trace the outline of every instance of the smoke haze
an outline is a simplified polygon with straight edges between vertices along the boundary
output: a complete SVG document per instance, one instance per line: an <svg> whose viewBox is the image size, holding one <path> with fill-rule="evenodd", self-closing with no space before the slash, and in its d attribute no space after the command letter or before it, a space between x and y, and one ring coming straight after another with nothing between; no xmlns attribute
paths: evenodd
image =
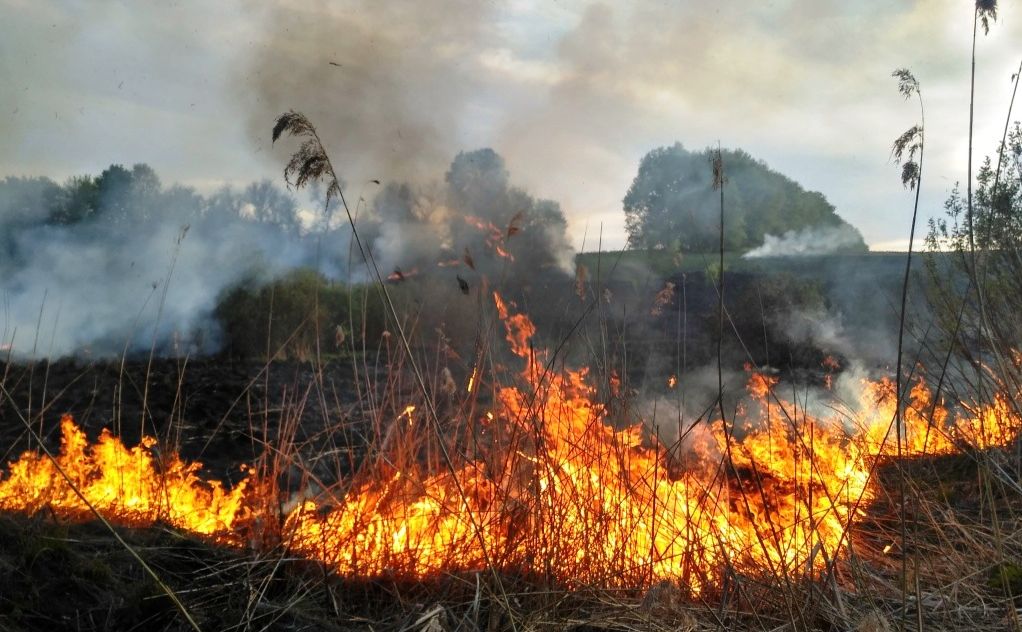
<svg viewBox="0 0 1022 632"><path fill-rule="evenodd" d="M205 197L186 187L163 188L154 172L143 164L129 170L114 165L96 178L82 177L61 187L44 178L9 178L0 181L0 274L0 343L17 355L58 357L75 354L106 357L155 349L164 355L217 352L222 342L214 312L224 292L242 283L264 284L300 267L315 269L329 279L363 282L374 278L349 246L350 227L326 213L299 208L295 200L267 181L236 191L227 188ZM572 256L563 215L555 201L537 200L512 184L502 158L490 149L459 153L444 177L422 184L386 183L358 208L360 231L384 275L394 269L399 281L418 273L436 278L457 296L460 278L475 284L488 275L514 288L540 279L566 279Z"/></svg>
<svg viewBox="0 0 1022 632"><path fill-rule="evenodd" d="M766 235L762 246L751 250L743 255L748 258L779 256L808 256L838 254L846 252L858 252L862 243L861 235L852 227L847 225L833 226L809 227L799 230L790 230L780 235Z"/></svg>
<svg viewBox="0 0 1022 632"><path fill-rule="evenodd" d="M224 190L208 200L183 187L148 192L145 201L116 189L105 191L106 200L118 198L117 203L104 202L103 213L65 225L48 216L43 200L12 199L11 186L0 187L0 210L26 209L22 212L3 213L7 247L0 254L0 268L5 279L0 287L0 340L17 355L60 357L73 354L101 357L144 351L154 345L160 354L209 353L220 347L219 330L211 316L222 291L244 280L266 281L298 266L314 267L336 275L336 263L317 257L315 244L285 225L257 217L260 213L251 195L259 186L240 193ZM0 182L9 186L15 179Z"/></svg>
<svg viewBox="0 0 1022 632"><path fill-rule="evenodd" d="M316 126L341 175L358 194L372 179L423 182L435 176L464 145L462 131L478 87L477 78L470 73L465 58L486 38L487 18L493 15L489 4L465 0L443 0L438 3L400 3L357 0L341 6L326 1L302 6L279 5L266 10L260 40L248 61L249 71L238 77L238 100L253 139L269 139L269 125L280 113L292 109L303 112Z"/></svg>

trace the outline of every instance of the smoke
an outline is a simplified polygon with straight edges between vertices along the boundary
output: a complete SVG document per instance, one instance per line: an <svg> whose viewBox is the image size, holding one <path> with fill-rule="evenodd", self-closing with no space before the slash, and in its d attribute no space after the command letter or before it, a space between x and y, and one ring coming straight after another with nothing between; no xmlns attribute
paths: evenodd
<svg viewBox="0 0 1022 632"><path fill-rule="evenodd" d="M723 404L717 404L719 395L716 366L695 369L681 378L675 390L646 395L635 403L637 416L642 421L647 432L679 455L694 452L719 455L719 446L710 434L711 425L719 423L721 406L728 421L735 422L734 431L739 437L750 431L765 430L772 417L763 410L761 401L753 397L749 387L753 373L746 371L723 371ZM863 429L853 421L877 421L878 408L872 391L863 385L889 376L889 372L871 370L856 360L843 365L830 367L825 381L800 379L796 376L767 376L777 380L768 399L770 405L779 405L784 412L780 417L773 417L773 422L790 429L789 421L810 418L835 420L851 437Z"/></svg>
<svg viewBox="0 0 1022 632"><path fill-rule="evenodd" d="M337 261L317 256L315 244L282 221L272 221L273 211L258 194L276 190L265 182L239 193L226 189L207 199L181 187L137 191L138 178L119 181L118 175L146 173L143 165L130 172L114 167L95 180L85 179L62 188L45 179L7 179L0 182L0 224L5 236L0 253L0 342L16 356L59 357L76 354L99 358L148 351L153 345L160 354L208 353L216 350L221 342L213 311L222 292L244 280L268 281L298 266L315 266L325 273L338 274ZM96 190L96 206L79 207L92 214L68 223L60 223L61 215L75 209L73 198ZM316 241L342 249L346 236L330 232L317 235ZM295 216L293 202L278 191L278 212ZM46 199L59 194L71 199Z"/></svg>
<svg viewBox="0 0 1022 632"><path fill-rule="evenodd" d="M828 311L822 308L807 310L793 310L778 314L771 314L770 320L776 330L790 340L830 354L836 353L846 357L858 356L861 348L852 342L843 323L841 314Z"/></svg>
<svg viewBox="0 0 1022 632"><path fill-rule="evenodd" d="M314 125L341 179L348 201L359 206L357 226L382 273L400 281L427 274L457 295L463 279L472 289L487 279L520 288L537 286L571 268L572 251L567 236L567 221L558 203L534 197L513 183L503 158L491 149L462 150L490 143L502 121L506 85L487 66L502 38L504 7L467 0L447 0L415 4L351 0L340 4L323 2L301 7L275 5L260 16L262 32L234 89L250 135L258 147L269 147L269 124L285 110L301 111ZM280 144L261 155L282 166L294 145ZM361 267L362 280L372 276Z"/></svg>
<svg viewBox="0 0 1022 632"><path fill-rule="evenodd" d="M769 234L765 236L763 245L746 253L744 257L749 258L779 256L812 256L859 252L862 248L862 238L856 229L849 225L839 225L837 226L816 226L804 228L800 230L790 230L779 236Z"/></svg>
<svg viewBox="0 0 1022 632"><path fill-rule="evenodd" d="M303 112L316 126L339 174L359 192L373 179L419 182L431 178L461 147L461 126L466 119L479 83L466 59L484 43L489 3L455 0L413 4L354 0L339 5L325 2L270 8L263 19L263 39L255 43L247 72L237 77L237 98L247 120L250 135L262 147L269 142L269 125L280 113L292 109Z"/></svg>
<svg viewBox="0 0 1022 632"><path fill-rule="evenodd" d="M96 178L81 177L60 186L45 178L7 178L0 183L0 343L17 355L59 357L74 354L102 357L155 350L166 355L216 352L222 341L214 312L224 292L244 282L266 283L298 267L313 268L329 278L368 282L372 276L360 260L348 265L350 228L333 228L328 214L299 209L295 200L268 182L255 183L240 192L225 188L206 198L183 186L164 189L155 173L144 164L129 170L115 165ZM402 281L416 274L440 280L446 301L488 278L516 291L563 279L572 255L563 215L555 202L537 199L512 184L502 158L490 149L458 153L444 179L423 184L388 183L359 210L359 230L385 275L392 269Z"/></svg>
<svg viewBox="0 0 1022 632"><path fill-rule="evenodd" d="M503 159L490 148L457 154L442 183L434 182L427 185L387 184L374 200L373 211L365 226L377 258L386 268L425 270L448 269L447 274L503 276L505 282L521 282L543 275L564 279L571 266L573 252L567 240L565 219L557 202L536 199L521 189L512 186Z"/></svg>

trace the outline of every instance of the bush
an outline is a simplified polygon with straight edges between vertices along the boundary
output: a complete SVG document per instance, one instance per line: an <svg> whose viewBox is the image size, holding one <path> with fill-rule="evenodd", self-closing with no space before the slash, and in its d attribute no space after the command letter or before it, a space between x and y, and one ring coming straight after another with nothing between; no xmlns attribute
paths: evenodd
<svg viewBox="0 0 1022 632"><path fill-rule="evenodd" d="M379 339L386 323L382 299L374 288L362 286L350 286L330 281L311 269L298 269L270 283L248 282L225 292L214 312L225 337L224 352L230 355L243 358L292 359L303 361L318 357L335 355L360 346L363 339L370 343Z"/></svg>
<svg viewBox="0 0 1022 632"><path fill-rule="evenodd" d="M1013 350L1022 349L1022 337L1017 326L1017 316L1022 310L1022 129L1016 122L998 158L986 159L977 174L972 204L971 231L967 198L956 188L945 204L946 216L931 222L927 240L930 251L950 251L950 256L929 258L931 300L943 335L951 344L955 356L974 368L970 371L958 372L968 389L982 400L989 400L994 391L1006 396L1017 410L1022 408L1014 397L1022 380L1022 355Z"/></svg>

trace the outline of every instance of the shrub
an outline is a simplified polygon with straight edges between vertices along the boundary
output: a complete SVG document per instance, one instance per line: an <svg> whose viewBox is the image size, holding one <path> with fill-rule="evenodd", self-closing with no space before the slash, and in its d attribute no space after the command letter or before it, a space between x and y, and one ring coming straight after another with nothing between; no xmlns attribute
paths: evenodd
<svg viewBox="0 0 1022 632"><path fill-rule="evenodd" d="M363 339L371 344L382 335L385 322L382 300L374 289L363 286L352 286L330 281L311 269L302 268L272 282L251 281L226 291L214 312L225 337L224 351L230 355L243 358L292 359L303 361L319 356L332 356L360 346Z"/></svg>

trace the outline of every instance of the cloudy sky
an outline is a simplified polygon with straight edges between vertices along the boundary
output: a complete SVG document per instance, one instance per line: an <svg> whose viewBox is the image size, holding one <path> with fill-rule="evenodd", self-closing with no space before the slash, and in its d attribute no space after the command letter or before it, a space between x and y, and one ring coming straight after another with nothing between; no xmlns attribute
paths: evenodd
<svg viewBox="0 0 1022 632"><path fill-rule="evenodd" d="M370 179L439 179L458 150L491 146L505 157L513 180L534 194L562 202L576 247L592 248L601 229L604 247L620 247L626 241L621 203L643 153L678 140L688 148L740 147L811 189L820 190L875 248L905 247L912 201L889 158L892 139L918 120L918 108L900 98L890 71L908 66L920 80L927 109L928 150L922 201L927 215L938 214L948 190L966 174L971 5L968 0L744 1L714 3L692 0L599 3L570 0L281 1L275 2L183 0L171 3L0 0L0 174L66 176L98 172L111 163L149 162L162 177L208 190L226 182L243 183L267 177L279 180L287 149L269 145L273 117L290 108L305 112L319 126L352 194L371 193ZM977 155L988 153L1000 136L1022 50L1022 8L1002 2L999 20L977 46Z"/></svg>

